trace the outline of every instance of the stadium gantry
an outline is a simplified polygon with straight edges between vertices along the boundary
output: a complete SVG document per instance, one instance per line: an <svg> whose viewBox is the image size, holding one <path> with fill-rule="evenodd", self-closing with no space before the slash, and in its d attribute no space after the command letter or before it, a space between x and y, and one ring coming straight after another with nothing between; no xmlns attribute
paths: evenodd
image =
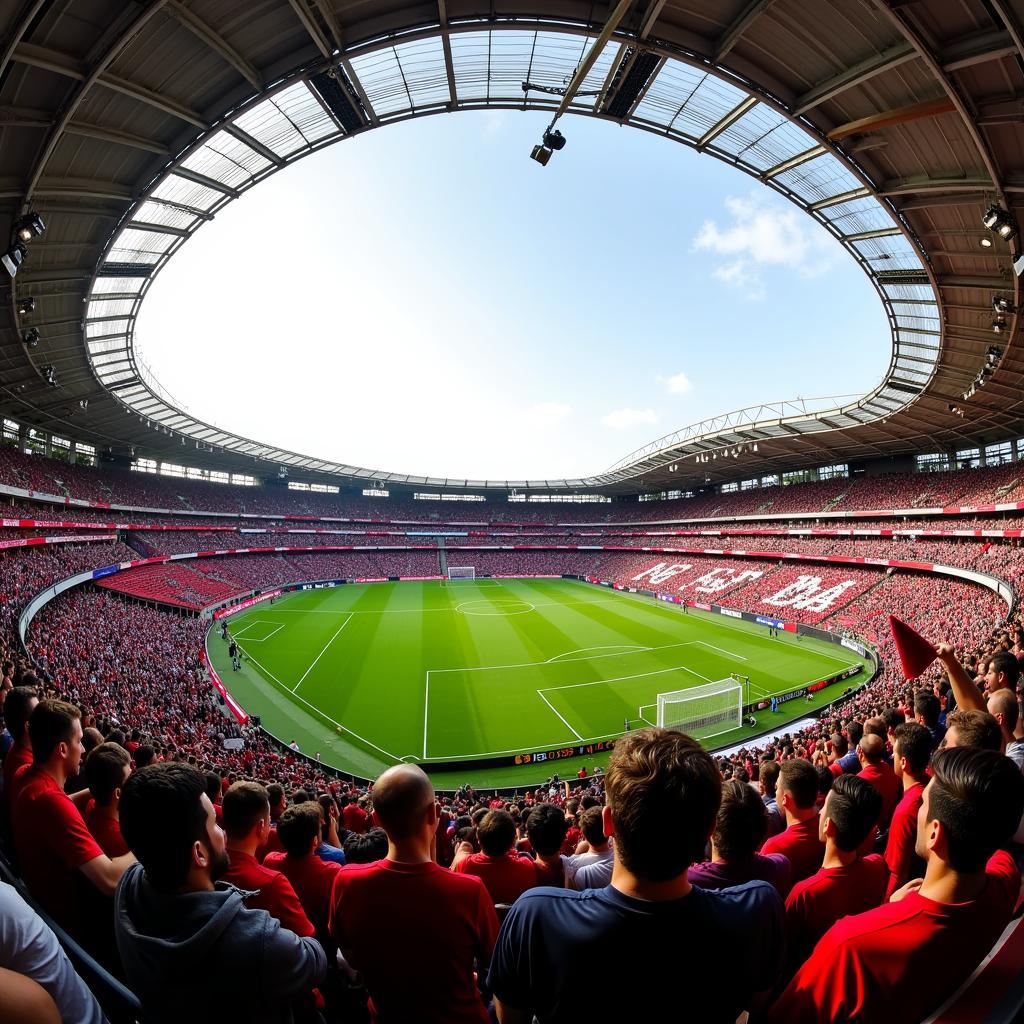
<svg viewBox="0 0 1024 1024"><path fill-rule="evenodd" d="M1020 282L1012 266L1021 249L1013 211L1024 188L1020 125L1024 77L1022 13L1011 0L925 5L794 0L721 0L687 4L650 0L612 4L455 0L421 3L296 0L121 3L116 0L8 0L0 6L0 223L15 243L18 219L38 212L46 234L25 230L24 261L13 280L3 273L0 408L27 428L74 437L127 464L132 454L268 478L292 470L312 481L506 490L513 487L620 494L732 480L750 466L707 456L756 445L758 473L860 460L897 460L921 451L990 443L1019 432L1022 359L1014 343ZM261 180L313 151L387 124L430 114L481 108L559 110L643 129L728 162L795 203L839 240L872 281L892 326L892 356L883 380L868 395L843 402L776 402L719 416L654 441L596 476L554 481L454 480L344 465L282 450L196 420L166 395L132 348L135 320L152 280L192 233ZM822 323L822 352L828 350L828 323Z"/></svg>

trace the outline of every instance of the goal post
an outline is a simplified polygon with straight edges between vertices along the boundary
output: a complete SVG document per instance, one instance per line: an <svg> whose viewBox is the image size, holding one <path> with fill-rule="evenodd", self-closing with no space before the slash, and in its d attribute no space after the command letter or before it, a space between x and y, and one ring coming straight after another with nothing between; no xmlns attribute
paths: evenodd
<svg viewBox="0 0 1024 1024"><path fill-rule="evenodd" d="M476 580L475 566L448 566L448 580Z"/></svg>
<svg viewBox="0 0 1024 1024"><path fill-rule="evenodd" d="M661 727L679 730L701 740L705 740L741 727L744 698L743 685L740 680L731 677L698 686L657 694L656 724Z"/></svg>

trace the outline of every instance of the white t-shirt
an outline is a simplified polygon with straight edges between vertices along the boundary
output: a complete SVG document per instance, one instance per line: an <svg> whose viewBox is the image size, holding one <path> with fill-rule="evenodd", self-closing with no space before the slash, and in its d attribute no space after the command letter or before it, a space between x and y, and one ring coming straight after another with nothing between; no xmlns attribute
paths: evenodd
<svg viewBox="0 0 1024 1024"><path fill-rule="evenodd" d="M610 843L606 850L599 852L591 852L575 855L565 858L564 863L566 888L581 890L594 887L591 883L592 870L582 869L592 869L598 865L604 865L610 880L610 871L614 856Z"/></svg>
<svg viewBox="0 0 1024 1024"><path fill-rule="evenodd" d="M31 978L46 990L54 1001L63 1021L78 1024L106 1024L106 1019L95 998L78 975L50 927L32 909L12 886L0 882L0 966Z"/></svg>

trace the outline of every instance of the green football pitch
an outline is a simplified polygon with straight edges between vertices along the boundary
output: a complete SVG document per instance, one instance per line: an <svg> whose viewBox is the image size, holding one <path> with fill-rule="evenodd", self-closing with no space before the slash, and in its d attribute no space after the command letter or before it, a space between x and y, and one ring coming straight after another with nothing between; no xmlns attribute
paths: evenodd
<svg viewBox="0 0 1024 1024"><path fill-rule="evenodd" d="M769 639L765 627L683 609L648 598L563 579L375 583L299 592L255 606L229 620L229 630L242 650L242 670L233 673L218 626L207 639L210 658L235 698L273 734L332 765L371 778L398 760L428 762L437 785L530 785L559 770L564 777L603 762L600 755L527 765L446 770L444 761L514 755L583 745L620 736L628 719L634 728L655 720L657 695L741 674L751 680L743 700L756 701L827 677L861 660L846 648L788 634ZM839 695L838 683L814 694L814 701L797 700L758 714L759 729L781 726ZM724 746L752 735L747 727L705 739L709 746Z"/></svg>

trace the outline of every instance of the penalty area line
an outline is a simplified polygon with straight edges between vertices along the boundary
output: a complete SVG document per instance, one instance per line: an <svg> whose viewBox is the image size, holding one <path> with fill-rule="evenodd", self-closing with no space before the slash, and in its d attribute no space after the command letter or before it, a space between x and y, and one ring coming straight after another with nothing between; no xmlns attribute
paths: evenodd
<svg viewBox="0 0 1024 1024"><path fill-rule="evenodd" d="M536 693L545 703L549 708L569 730L575 736L578 741L582 741L583 737L574 729L564 717L551 703L541 690L537 690Z"/></svg>

